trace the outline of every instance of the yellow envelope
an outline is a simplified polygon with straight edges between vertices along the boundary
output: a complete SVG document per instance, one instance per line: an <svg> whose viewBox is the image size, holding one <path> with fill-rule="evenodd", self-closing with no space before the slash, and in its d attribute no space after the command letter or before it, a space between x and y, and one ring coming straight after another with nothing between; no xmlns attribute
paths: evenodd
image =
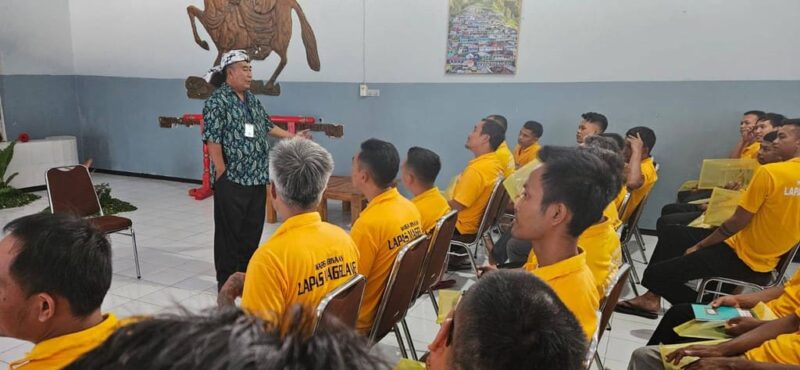
<svg viewBox="0 0 800 370"><path fill-rule="evenodd" d="M751 311L754 317L760 320L766 320L764 321L774 320L778 318L776 314L763 302L759 302L758 304L751 309Z"/></svg>
<svg viewBox="0 0 800 370"><path fill-rule="evenodd" d="M678 190L679 192L684 191L694 190L698 188L697 187L699 182L698 180L688 180L682 184Z"/></svg>
<svg viewBox="0 0 800 370"><path fill-rule="evenodd" d="M677 326L673 329L675 333L683 337L705 339L727 339L731 337L725 333L725 321L700 321L693 319L683 324Z"/></svg>
<svg viewBox="0 0 800 370"><path fill-rule="evenodd" d="M437 324L442 324L450 312L456 304L459 298L460 298L461 292L457 290L449 290L445 289L443 290L439 290L438 303L439 307L439 311L437 314Z"/></svg>
<svg viewBox="0 0 800 370"><path fill-rule="evenodd" d="M679 364L675 365L670 362L666 361L666 356L671 353L682 348L694 345L713 345L725 342L728 339L723 339L719 340L713 340L690 343L684 343L668 345L659 344L659 349L663 365L666 370L679 370L691 363L699 359L698 357L689 356L682 358Z"/></svg>
<svg viewBox="0 0 800 370"><path fill-rule="evenodd" d="M704 159L698 182L698 189L710 189L716 187L726 187L727 184L738 183L744 189L749 183L755 171L759 165L757 161L753 159Z"/></svg>
<svg viewBox="0 0 800 370"><path fill-rule="evenodd" d="M512 202L517 200L520 195L522 194L524 185L530 175L541 163L537 158L521 167L504 179L503 184Z"/></svg>
<svg viewBox="0 0 800 370"><path fill-rule="evenodd" d="M705 212L704 223L713 226L719 226L733 215L740 202L744 192L736 190L731 190L715 187L713 190L707 209Z"/></svg>
<svg viewBox="0 0 800 370"><path fill-rule="evenodd" d="M422 370L426 369L425 363L402 358L399 361L392 370Z"/></svg>

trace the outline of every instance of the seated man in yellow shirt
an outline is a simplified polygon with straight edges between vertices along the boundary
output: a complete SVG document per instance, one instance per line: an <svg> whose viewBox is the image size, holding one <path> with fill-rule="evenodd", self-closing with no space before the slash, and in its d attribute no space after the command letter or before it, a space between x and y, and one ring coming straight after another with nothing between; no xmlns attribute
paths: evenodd
<svg viewBox="0 0 800 370"><path fill-rule="evenodd" d="M620 217L621 222L627 222L629 218L641 203L651 190L657 181L658 177L653 159L651 153L656 143L656 136L652 129L642 126L629 129L626 133L626 146L624 150L624 155L626 159L627 178L625 184L627 189L631 194L624 212Z"/></svg>
<svg viewBox="0 0 800 370"><path fill-rule="evenodd" d="M730 340L719 344L711 345L696 344L687 346L667 354L665 360L673 364L677 364L685 357L699 357L699 359L683 369L796 369L800 363L800 330L800 307L793 312L784 317L768 322ZM633 352L628 369L633 370L640 370L663 369L664 367L658 346L653 345L640 348Z"/></svg>
<svg viewBox="0 0 800 370"><path fill-rule="evenodd" d="M605 115L595 112L587 112L582 114L576 134L576 141L578 145L583 145L585 138L592 135L598 135L604 133L608 127L608 121Z"/></svg>
<svg viewBox="0 0 800 370"><path fill-rule="evenodd" d="M383 295L386 283L398 252L403 246L425 234L421 227L420 213L412 202L403 197L393 185L398 172L400 159L397 150L391 143L375 139L369 139L361 144L360 151L353 157L352 168L352 183L370 201L352 226L351 235L360 253L358 264L359 273L366 277L367 282L357 324L357 331L367 334L372 327L376 309Z"/></svg>
<svg viewBox="0 0 800 370"><path fill-rule="evenodd" d="M787 118L781 114L775 113L769 112L771 113L765 113L765 115L759 119L756 125L754 130L755 138L755 142L759 144L759 149L762 144L762 142L766 134L776 131L779 127L783 125L783 121ZM754 156L753 159L757 159Z"/></svg>
<svg viewBox="0 0 800 370"><path fill-rule="evenodd" d="M466 167L459 177L454 188L452 199L448 201L451 209L458 211L455 234L453 238L457 240L468 241L474 240L482 217L495 184L502 176L503 168L494 153L504 138L504 131L501 125L495 121L485 119L478 122L468 136L465 147L473 153L474 159L470 160ZM451 269L469 268L469 263L463 258L450 257L449 262Z"/></svg>
<svg viewBox="0 0 800 370"><path fill-rule="evenodd" d="M0 243L0 336L20 339L35 343L33 349L22 358L9 364L9 368L29 370L62 368L103 342L120 325L114 314L101 314L101 305L111 284L112 276L111 245L105 235L85 220L61 214L40 213L16 219L4 226L5 236Z"/></svg>
<svg viewBox="0 0 800 370"><path fill-rule="evenodd" d="M220 369L241 370L272 369L389 370L387 363L378 353L370 353L366 338L339 322L331 321L321 325L310 335L314 325L312 313L300 310L295 306L279 321L267 321L234 307L200 313L164 314L132 323L116 331L102 345L87 353L64 370L169 369Z"/></svg>
<svg viewBox="0 0 800 370"><path fill-rule="evenodd" d="M513 152L516 169L517 168L521 167L537 158L538 152L541 147L539 141L543 135L543 127L538 121L527 121L520 130L518 136L518 143Z"/></svg>
<svg viewBox="0 0 800 370"><path fill-rule="evenodd" d="M514 157L505 139L505 135L508 128L507 120L503 115L494 114L486 117L486 120L492 120L498 123L503 129L503 140L497 148L495 152L500 163L503 168L503 175L507 177L516 169Z"/></svg>
<svg viewBox="0 0 800 370"><path fill-rule="evenodd" d="M358 251L351 237L339 227L322 221L320 215L316 210L333 168L333 160L329 152L313 141L298 138L279 142L271 151L269 168L272 185L270 195L278 214L285 220L271 237L258 248L250 260L245 273L237 272L227 280L219 294L220 304L231 304L238 295L242 296L241 307L254 314L273 321L280 319L288 307L298 303L311 313L325 295L358 273L357 267Z"/></svg>
<svg viewBox="0 0 800 370"><path fill-rule="evenodd" d="M785 120L784 126L779 129L775 147L784 161L765 165L757 169L734 214L712 233L699 241L690 236L665 247L677 254L684 248L682 255L649 264L641 281L650 291L639 297L618 303L616 311L646 317L655 318L661 307L661 296L673 304L695 301L697 293L685 285L688 281L709 277L725 277L760 284L767 283L780 257L790 250L800 239L800 130L800 119ZM654 255L658 253L661 246L657 246Z"/></svg>
<svg viewBox="0 0 800 370"><path fill-rule="evenodd" d="M440 327L438 334L430 345L426 369L431 370L460 369L505 369L575 370L582 369L588 343L578 322L575 317L546 283L526 272L505 270L489 274L479 280L467 290Z"/></svg>
<svg viewBox="0 0 800 370"><path fill-rule="evenodd" d="M401 177L403 184L415 197L411 200L420 212L422 230L426 233L430 233L436 224L451 208L439 189L435 186L435 182L441 168L441 164L439 156L431 150L419 147L413 147L408 150L406 159L401 166Z"/></svg>
<svg viewBox="0 0 800 370"><path fill-rule="evenodd" d="M729 156L731 159L746 158L755 159L755 156L758 151L758 144L755 132L758 121L765 116L765 112L757 110L752 110L744 113L740 122L740 139L732 150Z"/></svg>
<svg viewBox="0 0 800 370"><path fill-rule="evenodd" d="M578 238L587 228L601 220L603 210L616 194L616 180L607 175L611 172L606 163L596 156L586 151L574 148L544 146L538 155L542 164L533 171L524 185L522 196L516 201L515 208L516 217L512 227L513 238L531 241L533 247L529 261L523 268L548 283L581 324L587 339L593 336L597 328L597 311L599 307L600 297L593 275L587 264L587 253L578 246ZM493 271L496 267L486 266L483 271Z"/></svg>

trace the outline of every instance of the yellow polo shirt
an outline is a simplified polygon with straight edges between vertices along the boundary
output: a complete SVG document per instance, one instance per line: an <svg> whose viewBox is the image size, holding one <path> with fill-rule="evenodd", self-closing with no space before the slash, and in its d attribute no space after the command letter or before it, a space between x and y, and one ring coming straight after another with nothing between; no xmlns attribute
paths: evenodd
<svg viewBox="0 0 800 370"><path fill-rule="evenodd" d="M516 169L514 157L509 148L506 142L504 140L495 152L496 155L500 163L503 168L503 175L507 177Z"/></svg>
<svg viewBox="0 0 800 370"><path fill-rule="evenodd" d="M652 157L641 160L641 171L644 181L641 187L632 191L626 210L620 219L622 222L626 222L631 215L655 184L658 179L657 173L655 169L653 158Z"/></svg>
<svg viewBox="0 0 800 370"><path fill-rule="evenodd" d="M515 148L513 155L516 166L518 168L532 161L538 157L538 153L542 146L537 142L524 149L518 144Z"/></svg>
<svg viewBox="0 0 800 370"><path fill-rule="evenodd" d="M459 233L463 235L476 233L480 223L482 215L490 197L494 185L503 172L499 161L494 153L487 153L473 159L469 162L457 181L453 193L453 200L466 207L458 213L456 227Z"/></svg>
<svg viewBox="0 0 800 370"><path fill-rule="evenodd" d="M555 292L568 309L573 313L583 328L587 338L591 338L596 330L597 322L596 312L598 311L600 299L592 273L587 264L585 251L579 249L579 254L551 265L540 267L535 264L527 263L523 268L547 283Z"/></svg>
<svg viewBox="0 0 800 370"><path fill-rule="evenodd" d="M793 247L800 239L800 157L788 161L769 164L759 167L756 171L738 206L755 215L750 222L740 231L724 242L732 247L739 258L753 270L759 272L768 272L774 269L780 257Z"/></svg>
<svg viewBox="0 0 800 370"><path fill-rule="evenodd" d="M789 334L783 334L774 339L766 341L760 346L745 352L744 356L748 359L757 362L764 362L780 364L787 364L796 365L800 364L800 332L796 332Z"/></svg>
<svg viewBox="0 0 800 370"><path fill-rule="evenodd" d="M765 303L778 317L784 317L791 314L800 307L800 269L798 269L791 278L790 280L785 283L783 293L778 297Z"/></svg>
<svg viewBox="0 0 800 370"><path fill-rule="evenodd" d="M604 209L603 214L606 218L610 222L613 229L616 230L622 225L622 221L619 219L619 215L617 206L613 200L612 202L608 204L606 208Z"/></svg>
<svg viewBox="0 0 800 370"><path fill-rule="evenodd" d="M424 234L420 224L420 213L412 202L403 197L395 188L391 188L371 200L352 226L351 235L360 253L358 263L359 273L366 277L367 282L356 328L362 333L366 333L370 330L373 323L375 312L383 294L387 280L393 266L397 254L402 246Z"/></svg>
<svg viewBox="0 0 800 370"><path fill-rule="evenodd" d="M757 160L757 155L759 151L761 146L760 142L754 142L754 143L748 146L743 149L740 158L743 159L752 159Z"/></svg>
<svg viewBox="0 0 800 370"><path fill-rule="evenodd" d="M620 191L617 196L614 200L613 203L618 211L619 211L620 206L621 207L625 197L628 193L627 187L623 184Z"/></svg>
<svg viewBox="0 0 800 370"><path fill-rule="evenodd" d="M579 237L577 243L585 252L587 264L593 276L599 295L603 296L611 278L618 269L621 263L621 256L620 241L614 228L612 220L606 219L605 221L591 226L584 231Z"/></svg>
<svg viewBox="0 0 800 370"><path fill-rule="evenodd" d="M290 217L275 231L273 235L256 250L249 262L246 273L241 305L245 309L267 319L277 319L283 316L286 308L298 303L306 307L312 313L323 297L357 273L358 249L349 235L339 227L322 221L319 212L309 212Z"/></svg>
<svg viewBox="0 0 800 370"><path fill-rule="evenodd" d="M441 193L438 187L433 187L414 197L412 201L420 213L422 230L426 233L430 233L436 224L450 209L448 202Z"/></svg>
<svg viewBox="0 0 800 370"><path fill-rule="evenodd" d="M104 320L92 327L85 330L49 339L36 344L30 352L22 359L9 363L9 369L38 370L46 370L59 369L65 367L84 354L92 350L101 344L117 329L125 324L110 313L105 315Z"/></svg>

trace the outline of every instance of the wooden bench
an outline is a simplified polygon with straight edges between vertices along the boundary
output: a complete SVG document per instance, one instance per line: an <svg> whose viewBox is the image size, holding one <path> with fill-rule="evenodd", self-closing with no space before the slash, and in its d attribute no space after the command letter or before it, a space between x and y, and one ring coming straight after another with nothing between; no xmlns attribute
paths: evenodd
<svg viewBox="0 0 800 370"><path fill-rule="evenodd" d="M363 194L354 187L349 176L332 176L329 180L328 185L324 192L318 209L323 221L327 221L327 202L329 199L342 201L342 208L345 212L349 211L351 216L351 223L355 222L363 208L366 206L367 201ZM267 198L267 223L273 223L277 222L277 214L269 196Z"/></svg>

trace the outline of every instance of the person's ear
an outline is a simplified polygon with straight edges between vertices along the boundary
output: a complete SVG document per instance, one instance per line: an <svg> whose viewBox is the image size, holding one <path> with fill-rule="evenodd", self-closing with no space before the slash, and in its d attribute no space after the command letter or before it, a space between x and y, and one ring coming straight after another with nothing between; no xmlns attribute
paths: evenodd
<svg viewBox="0 0 800 370"><path fill-rule="evenodd" d="M553 203L548 208L548 217L551 223L551 225L556 226L569 222L569 218L570 218L568 210L564 203Z"/></svg>
<svg viewBox="0 0 800 370"><path fill-rule="evenodd" d="M40 293L31 298L34 299L34 307L36 316L38 321L43 323L55 316L56 305L56 301L50 294L46 293Z"/></svg>
<svg viewBox="0 0 800 370"><path fill-rule="evenodd" d="M270 189L269 194L269 196L272 198L270 199L276 200L277 198L277 194L276 187L274 184L268 188Z"/></svg>

